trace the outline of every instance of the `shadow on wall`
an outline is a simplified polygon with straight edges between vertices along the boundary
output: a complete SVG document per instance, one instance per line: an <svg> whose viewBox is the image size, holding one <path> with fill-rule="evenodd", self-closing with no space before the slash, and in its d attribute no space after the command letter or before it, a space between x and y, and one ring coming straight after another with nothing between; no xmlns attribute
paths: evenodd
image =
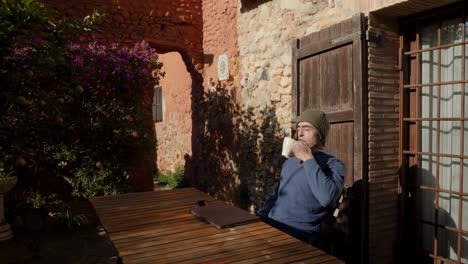
<svg viewBox="0 0 468 264"><path fill-rule="evenodd" d="M203 116L200 121L202 126L200 136L200 150L197 163L197 178L199 188L218 198L234 203L241 208L253 210L262 204L266 193L271 192L276 184L282 164L284 160L280 154L282 141L284 134L277 121L274 107L252 108L243 107L235 102L235 89L223 85L218 82L208 91L203 94L201 109Z"/></svg>
<svg viewBox="0 0 468 264"><path fill-rule="evenodd" d="M347 263L361 263L361 257L360 255L362 243L361 231L362 227L362 201L363 181L358 179L352 186L348 187L343 190L341 199L337 203L335 208L331 208L328 215L323 219L319 239L316 245L317 246L324 251L337 257Z"/></svg>
<svg viewBox="0 0 468 264"><path fill-rule="evenodd" d="M407 170L406 175L406 179L400 178L403 185L403 195L400 199L403 214L400 222L400 226L398 254L399 260L411 261L407 263L433 263L434 261L428 254L424 254L421 250L416 250L416 248L421 248L430 252L434 252L434 239L437 239L437 247L438 255L453 260L458 252L458 239L456 231L445 230L444 227L457 228L463 223L458 223L458 219L454 219L452 216L458 215L458 203L454 206L446 206L458 200L459 195L440 192L438 197L439 209L435 208L436 195L435 191L422 189L417 186L437 187L434 173L424 168L419 168L416 164ZM462 263L468 256L468 240L465 235L461 237L461 251ZM437 217L439 226L436 237L434 228L436 216ZM464 197L463 203L468 203L468 198Z"/></svg>
<svg viewBox="0 0 468 264"><path fill-rule="evenodd" d="M256 8L262 4L263 4L272 0L241 0L241 7L240 11L243 13L247 12Z"/></svg>

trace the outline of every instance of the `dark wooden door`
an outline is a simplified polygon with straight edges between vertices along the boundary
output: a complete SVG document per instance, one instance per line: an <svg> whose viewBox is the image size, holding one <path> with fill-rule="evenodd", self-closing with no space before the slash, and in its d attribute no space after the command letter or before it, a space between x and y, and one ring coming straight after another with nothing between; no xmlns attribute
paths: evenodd
<svg viewBox="0 0 468 264"><path fill-rule="evenodd" d="M364 117L363 96L363 52L362 43L363 31L362 16L356 16L333 26L307 36L297 41L297 45L293 49L293 116L296 117L305 110L311 108L324 111L330 119L331 128L326 147L329 150L345 163L347 171L345 186L350 187L357 181L363 179L363 152L364 136L363 121Z"/></svg>
<svg viewBox="0 0 468 264"><path fill-rule="evenodd" d="M349 19L298 40L293 48L293 95L292 106L293 116L296 117L305 110L310 108L325 111L331 123L331 130L325 147L339 159L343 161L346 167L345 188L352 191L354 205L349 204L349 222L347 233L353 228L353 241L363 251L365 236L361 235L366 225L366 178L364 162L367 152L366 130L364 125L366 120L365 79L362 75L366 73L365 52L365 19L363 15L357 15ZM357 243L358 238L362 243Z"/></svg>

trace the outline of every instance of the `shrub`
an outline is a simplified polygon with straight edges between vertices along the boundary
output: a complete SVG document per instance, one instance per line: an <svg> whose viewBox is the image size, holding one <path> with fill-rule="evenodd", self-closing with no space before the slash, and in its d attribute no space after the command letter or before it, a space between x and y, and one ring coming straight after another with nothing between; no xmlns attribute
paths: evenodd
<svg viewBox="0 0 468 264"><path fill-rule="evenodd" d="M172 172L168 172L164 173L158 171L155 176L155 177L159 182L161 184L166 185L173 189L176 188L180 188L184 186L184 170L182 166L177 166L175 170Z"/></svg>
<svg viewBox="0 0 468 264"><path fill-rule="evenodd" d="M129 185L129 177L137 168L136 160L144 153L151 157L154 136L151 120L151 102L153 86L157 84L161 75L161 64L158 60L158 54L144 41L137 43L132 47L126 47L119 44L103 45L96 41L77 43L78 37L99 29L99 19L102 15L97 11L81 20L69 17L62 17L46 9L42 4L29 0L10 1L0 0L0 81L3 85L0 89L0 162L7 172L14 170L19 179L14 195L21 202L34 201L38 197L53 197L57 200L62 200L127 192Z"/></svg>
<svg viewBox="0 0 468 264"><path fill-rule="evenodd" d="M58 224L62 226L66 231L72 231L88 223L88 221L85 215L81 214L76 214L72 211L71 206L67 203L63 203L59 211L54 213L49 213L49 215L57 220Z"/></svg>

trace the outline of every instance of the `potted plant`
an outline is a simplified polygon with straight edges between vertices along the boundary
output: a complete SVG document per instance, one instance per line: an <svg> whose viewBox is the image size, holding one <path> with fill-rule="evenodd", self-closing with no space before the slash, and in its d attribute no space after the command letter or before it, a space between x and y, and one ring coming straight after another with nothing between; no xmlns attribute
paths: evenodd
<svg viewBox="0 0 468 264"><path fill-rule="evenodd" d="M4 214L4 201L3 196L14 187L17 181L17 177L13 175L14 171L8 171L3 168L0 168L0 242L8 240L14 237L10 226L6 221Z"/></svg>

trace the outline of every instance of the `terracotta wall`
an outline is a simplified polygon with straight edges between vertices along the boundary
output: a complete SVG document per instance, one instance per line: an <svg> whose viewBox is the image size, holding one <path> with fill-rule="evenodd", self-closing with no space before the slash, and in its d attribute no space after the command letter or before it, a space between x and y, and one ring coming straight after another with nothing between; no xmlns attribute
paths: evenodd
<svg viewBox="0 0 468 264"><path fill-rule="evenodd" d="M192 146L191 137L192 133L191 98L192 79L179 52L170 52L160 55L160 60L163 64L163 70L166 74L159 84L162 88L163 102L163 117L162 122L155 123L155 129L157 142L156 153L157 169L161 171L174 171L178 166L185 167L185 161L183 157L192 156Z"/></svg>
<svg viewBox="0 0 468 264"><path fill-rule="evenodd" d="M66 2L57 0L44 0L43 2L48 6L53 7L66 14L72 16L82 17L91 13L93 9L101 10L106 13L104 21L106 26L101 34L96 34L97 37L111 42L115 41L131 45L137 41L144 39L153 44L156 48L173 50L175 48L184 50L193 58L194 64L198 69L202 69L202 38L201 34L202 28L201 0L160 0L156 1L146 0L139 1L125 0L99 0L95 1L85 0L70 1Z"/></svg>
<svg viewBox="0 0 468 264"><path fill-rule="evenodd" d="M235 96L228 99L214 91L227 92L236 94L239 86L238 65L237 24L237 0L218 1L214 0L205 0L202 5L203 13L203 44L204 58L203 81L203 93L194 97L194 102L200 107L195 115L193 138L193 162L196 173L196 183L199 188L216 196L231 201L232 196L220 196L221 189L227 190L230 194L235 178L229 169L232 162L231 158L236 146L232 139L234 133L232 123L233 116L231 111L234 106ZM219 55L227 54L228 60L229 76L228 80L219 81L217 70Z"/></svg>
<svg viewBox="0 0 468 264"><path fill-rule="evenodd" d="M204 63L204 77L206 84L218 82L217 67L218 59L219 55L226 54L229 59L229 64L230 78L226 81L222 81L222 83L239 86L238 63L237 21L237 1L235 0L218 1L214 0L210 0L208 1L203 1L203 41Z"/></svg>

